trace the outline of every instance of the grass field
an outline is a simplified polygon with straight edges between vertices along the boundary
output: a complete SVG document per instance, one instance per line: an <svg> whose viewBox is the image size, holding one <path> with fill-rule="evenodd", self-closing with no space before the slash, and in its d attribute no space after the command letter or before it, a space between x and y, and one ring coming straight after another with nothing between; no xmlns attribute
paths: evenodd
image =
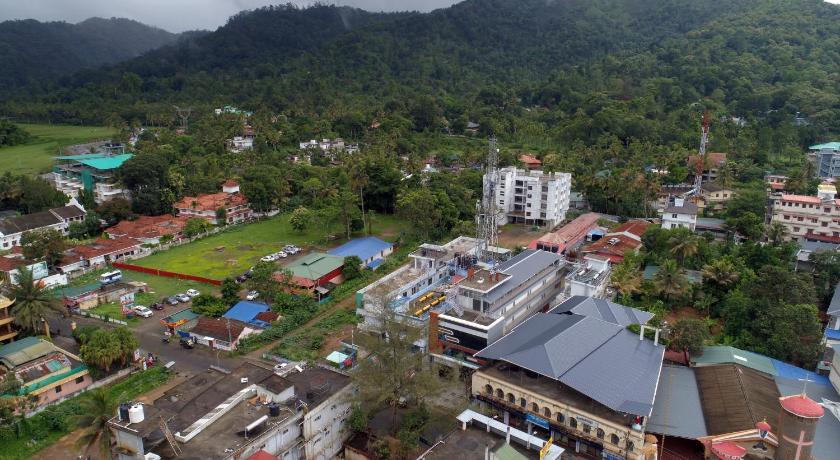
<svg viewBox="0 0 840 460"><path fill-rule="evenodd" d="M26 124L19 125L32 135L32 139L26 144L0 148L0 174L9 171L16 173L35 173L48 172L53 163L53 157L57 156L59 147L108 138L114 134L114 129L103 127L60 125Z"/></svg>
<svg viewBox="0 0 840 460"><path fill-rule="evenodd" d="M215 235L134 261L133 264L169 271L218 279L243 273L265 255L278 251L286 244L294 244L304 247L320 248L323 234L317 229L301 234L292 229L288 220L289 215L285 214L261 222L239 226ZM372 227L373 233L385 239L394 240L404 228L404 223L393 216L376 215ZM335 245L341 242L336 240Z"/></svg>

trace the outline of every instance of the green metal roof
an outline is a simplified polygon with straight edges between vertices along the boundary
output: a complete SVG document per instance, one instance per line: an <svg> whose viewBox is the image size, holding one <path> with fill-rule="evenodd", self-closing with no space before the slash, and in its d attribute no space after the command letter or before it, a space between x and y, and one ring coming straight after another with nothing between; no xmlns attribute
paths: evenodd
<svg viewBox="0 0 840 460"><path fill-rule="evenodd" d="M27 337L0 347L0 360L8 367L12 368L41 357L55 350L53 344L44 340L34 337Z"/></svg>
<svg viewBox="0 0 840 460"><path fill-rule="evenodd" d="M49 377L30 384L21 386L18 393L22 395L30 393L38 389L49 385L57 381L64 379L87 369L87 366L83 364L79 364L78 366L68 369L64 372L58 374L52 375Z"/></svg>
<svg viewBox="0 0 840 460"><path fill-rule="evenodd" d="M809 149L812 150L821 150L825 149L832 150L840 150L840 142L830 142L826 143L820 144L810 146Z"/></svg>
<svg viewBox="0 0 840 460"><path fill-rule="evenodd" d="M112 170L120 167L124 162L133 157L133 154L124 154L107 157L95 158L78 161L85 165L98 170Z"/></svg>
<svg viewBox="0 0 840 460"><path fill-rule="evenodd" d="M198 317L199 315L190 309L186 309L180 311L165 318L163 320L170 323L174 323L182 321L190 321Z"/></svg>
<svg viewBox="0 0 840 460"><path fill-rule="evenodd" d="M319 253L315 252L301 258L286 267L289 270L296 276L312 280L317 279L343 266L345 258L324 253Z"/></svg>
<svg viewBox="0 0 840 460"><path fill-rule="evenodd" d="M500 446L499 448L494 451L494 458L500 460L527 460L528 457L519 452L509 444L505 443Z"/></svg>
<svg viewBox="0 0 840 460"><path fill-rule="evenodd" d="M771 375L777 375L777 371L771 359L762 355L728 346L706 346L702 356L692 356L691 361L697 366L724 364L732 363L746 367Z"/></svg>
<svg viewBox="0 0 840 460"><path fill-rule="evenodd" d="M56 160L68 160L73 161L94 159L107 157L109 155L105 153L93 153L89 154L69 155L55 157Z"/></svg>

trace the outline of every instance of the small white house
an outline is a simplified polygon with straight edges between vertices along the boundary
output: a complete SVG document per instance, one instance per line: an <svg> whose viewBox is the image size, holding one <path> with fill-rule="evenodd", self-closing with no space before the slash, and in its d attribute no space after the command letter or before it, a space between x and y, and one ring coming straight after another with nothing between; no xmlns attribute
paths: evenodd
<svg viewBox="0 0 840 460"><path fill-rule="evenodd" d="M687 228L692 232L696 229L698 208L696 204L690 202L681 197L674 198L674 203L663 210L661 227L664 229Z"/></svg>

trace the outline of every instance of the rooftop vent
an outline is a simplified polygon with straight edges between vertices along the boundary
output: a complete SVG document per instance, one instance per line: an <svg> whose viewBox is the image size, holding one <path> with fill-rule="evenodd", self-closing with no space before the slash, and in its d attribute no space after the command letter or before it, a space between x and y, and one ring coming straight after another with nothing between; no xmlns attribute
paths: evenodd
<svg viewBox="0 0 840 460"><path fill-rule="evenodd" d="M620 240L617 238L613 237L608 240L608 242L610 245L614 245L618 244Z"/></svg>

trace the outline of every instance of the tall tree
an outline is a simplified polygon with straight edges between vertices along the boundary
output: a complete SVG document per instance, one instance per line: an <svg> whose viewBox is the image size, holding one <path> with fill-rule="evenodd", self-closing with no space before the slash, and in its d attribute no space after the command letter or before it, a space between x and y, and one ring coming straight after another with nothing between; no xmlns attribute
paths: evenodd
<svg viewBox="0 0 840 460"><path fill-rule="evenodd" d="M76 442L77 446L89 451L93 447L97 445L101 459L111 459L111 448L112 432L107 423L115 414L119 400L111 394L107 388L97 388L86 393L80 400L80 414L73 417L72 421L77 428L82 430L82 434Z"/></svg>
<svg viewBox="0 0 840 460"><path fill-rule="evenodd" d="M655 288L665 299L668 304L687 293L688 289L688 283L686 278L674 260L666 260L659 266L659 270L654 277L653 281Z"/></svg>
<svg viewBox="0 0 840 460"><path fill-rule="evenodd" d="M32 272L22 265L18 270L17 284L12 286L7 293L14 302L11 311L15 318L15 323L24 328L34 333L39 333L42 329L41 324L42 318L44 321L62 309L57 301L42 285L39 281L35 280Z"/></svg>

